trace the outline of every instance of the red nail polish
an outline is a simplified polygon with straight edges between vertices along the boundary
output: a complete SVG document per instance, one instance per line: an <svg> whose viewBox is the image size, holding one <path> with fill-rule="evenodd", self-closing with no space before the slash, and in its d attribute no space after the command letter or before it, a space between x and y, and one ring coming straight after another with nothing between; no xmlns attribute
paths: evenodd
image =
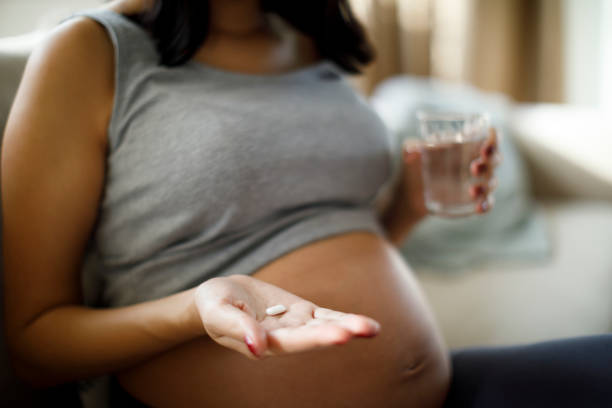
<svg viewBox="0 0 612 408"><path fill-rule="evenodd" d="M372 338L376 336L377 336L378 333L370 333L366 334L357 334L356 337L365 338Z"/></svg>
<svg viewBox="0 0 612 408"><path fill-rule="evenodd" d="M477 197L483 194L484 192L484 187L480 185L476 185L478 186L472 186L471 189L471 193L473 197Z"/></svg>
<svg viewBox="0 0 612 408"><path fill-rule="evenodd" d="M489 145L485 150L485 156L489 157L492 156L495 150L495 146L493 145Z"/></svg>
<svg viewBox="0 0 612 408"><path fill-rule="evenodd" d="M250 337L246 336L245 336L244 340L246 345L249 350L254 356L259 357L259 356L256 350L253 342Z"/></svg>
<svg viewBox="0 0 612 408"><path fill-rule="evenodd" d="M487 171L488 167L489 166L485 163L479 163L477 167L477 172L479 173L483 173Z"/></svg>

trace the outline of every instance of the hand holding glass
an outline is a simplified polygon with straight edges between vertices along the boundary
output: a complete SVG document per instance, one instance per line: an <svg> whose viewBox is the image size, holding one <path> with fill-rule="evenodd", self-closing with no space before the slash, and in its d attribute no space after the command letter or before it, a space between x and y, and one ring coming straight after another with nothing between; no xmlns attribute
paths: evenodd
<svg viewBox="0 0 612 408"><path fill-rule="evenodd" d="M479 208L485 211L492 205L492 197L489 193L491 173L489 164L482 158L492 156L495 140L491 141L495 136L489 125L488 117L484 114L445 113L419 111L417 115L422 141L421 155L425 205L429 213L441 216L454 217L470 215L479 212Z"/></svg>

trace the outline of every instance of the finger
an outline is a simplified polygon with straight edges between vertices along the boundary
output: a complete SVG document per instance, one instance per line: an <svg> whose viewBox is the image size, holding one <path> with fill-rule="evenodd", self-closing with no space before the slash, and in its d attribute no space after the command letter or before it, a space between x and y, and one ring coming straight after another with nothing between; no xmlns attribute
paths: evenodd
<svg viewBox="0 0 612 408"><path fill-rule="evenodd" d="M480 183L470 186L469 192L472 199L478 199L486 197L488 193L488 188L486 184L483 183Z"/></svg>
<svg viewBox="0 0 612 408"><path fill-rule="evenodd" d="M403 152L409 154L416 153L418 154L423 146L423 144L420 140L414 139L405 139L403 143Z"/></svg>
<svg viewBox="0 0 612 408"><path fill-rule="evenodd" d="M470 167L470 171L473 176L478 177L485 177L490 173L492 168L491 164L479 157L471 162Z"/></svg>
<svg viewBox="0 0 612 408"><path fill-rule="evenodd" d="M420 166L421 151L423 147L422 142L412 139L408 139L404 141L403 148L403 160L405 164L411 165Z"/></svg>
<svg viewBox="0 0 612 408"><path fill-rule="evenodd" d="M222 346L237 352L252 360L258 360L264 357L265 353L256 354L252 352L248 345L243 341L239 341L233 338L229 337L221 337L215 340L215 341Z"/></svg>
<svg viewBox="0 0 612 408"><path fill-rule="evenodd" d="M328 323L318 325L305 325L293 328L281 328L273 330L268 333L268 348L269 354L280 354L295 353L328 346L344 344L353 337L349 330L334 324Z"/></svg>
<svg viewBox="0 0 612 408"><path fill-rule="evenodd" d="M483 159L490 159L497 150L498 149L497 134L497 130L493 127L489 127L489 133L486 139L481 148L480 152Z"/></svg>
<svg viewBox="0 0 612 408"><path fill-rule="evenodd" d="M491 160L497 150L497 145L488 141L483 144L483 145L480 150L480 155L483 160L488 161L486 160Z"/></svg>
<svg viewBox="0 0 612 408"><path fill-rule="evenodd" d="M368 318L364 316L353 315L349 315L337 321L329 321L339 325L345 328L350 331L354 335L360 337L374 337L379 333L380 329L380 324L372 319Z"/></svg>
<svg viewBox="0 0 612 408"><path fill-rule="evenodd" d="M470 186L469 192L472 199L484 199L497 188L498 183L496 177L492 177L487 181L478 183Z"/></svg>
<svg viewBox="0 0 612 408"><path fill-rule="evenodd" d="M489 129L489 133L487 138L487 142L491 145L495 147L497 147L498 137L498 133L496 128L494 127L490 127Z"/></svg>
<svg viewBox="0 0 612 408"><path fill-rule="evenodd" d="M478 214L482 214L486 213L490 211L494 205L495 201L493 195L488 195L485 199L478 201L476 205L476 211Z"/></svg>
<svg viewBox="0 0 612 408"><path fill-rule="evenodd" d="M230 338L242 343L256 356L262 355L267 347L267 336L265 331L249 309L244 305L237 305L230 303L223 303L211 308L206 314L207 318L205 324L206 329L212 339L220 343L223 338Z"/></svg>
<svg viewBox="0 0 612 408"><path fill-rule="evenodd" d="M314 310L313 314L313 318L318 319L334 319L338 320L346 316L348 314L341 312L326 308L319 307Z"/></svg>
<svg viewBox="0 0 612 408"><path fill-rule="evenodd" d="M366 316L345 313L323 308L316 308L313 314L315 321L322 320L332 323L335 323L349 330L353 334L364 337L374 337L380 330L380 324L376 321Z"/></svg>
<svg viewBox="0 0 612 408"><path fill-rule="evenodd" d="M502 163L503 159L503 155L499 152L498 152L492 156L489 160L493 168L497 167Z"/></svg>

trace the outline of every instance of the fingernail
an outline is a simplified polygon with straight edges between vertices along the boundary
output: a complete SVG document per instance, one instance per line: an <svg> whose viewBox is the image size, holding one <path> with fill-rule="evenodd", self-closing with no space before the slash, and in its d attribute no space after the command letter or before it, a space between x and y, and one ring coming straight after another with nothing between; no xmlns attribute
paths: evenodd
<svg viewBox="0 0 612 408"><path fill-rule="evenodd" d="M495 146L493 145L489 145L489 146L485 148L484 153L485 156L487 157L491 157L495 151Z"/></svg>
<svg viewBox="0 0 612 408"><path fill-rule="evenodd" d="M249 336L245 336L244 340L246 345L249 350L254 356L259 357L259 356L255 348L254 343L250 337Z"/></svg>
<svg viewBox="0 0 612 408"><path fill-rule="evenodd" d="M479 163L477 166L476 171L477 169L477 173L481 174L486 172L488 168L488 165L485 163Z"/></svg>
<svg viewBox="0 0 612 408"><path fill-rule="evenodd" d="M478 186L474 186L470 187L471 193L471 194L474 198L479 196L483 194L484 192L484 187L480 185L476 185Z"/></svg>
<svg viewBox="0 0 612 408"><path fill-rule="evenodd" d="M372 332L374 333L361 334L357 334L356 337L365 338L372 338L376 336L377 336L378 333L376 332Z"/></svg>

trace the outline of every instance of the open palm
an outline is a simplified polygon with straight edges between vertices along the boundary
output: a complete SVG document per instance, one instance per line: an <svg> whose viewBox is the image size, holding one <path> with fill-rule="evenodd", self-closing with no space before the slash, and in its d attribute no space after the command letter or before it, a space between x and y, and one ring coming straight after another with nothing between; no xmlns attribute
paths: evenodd
<svg viewBox="0 0 612 408"><path fill-rule="evenodd" d="M319 307L315 304L290 293L278 287L247 276L232 276L212 279L200 285L196 292L196 304L206 331L211 338L218 343L252 358L292 353L333 345L347 343L352 337L374 337L381 327L372 319L364 316L341 312ZM273 316L266 315L266 309L279 304L286 307L286 312Z"/></svg>

